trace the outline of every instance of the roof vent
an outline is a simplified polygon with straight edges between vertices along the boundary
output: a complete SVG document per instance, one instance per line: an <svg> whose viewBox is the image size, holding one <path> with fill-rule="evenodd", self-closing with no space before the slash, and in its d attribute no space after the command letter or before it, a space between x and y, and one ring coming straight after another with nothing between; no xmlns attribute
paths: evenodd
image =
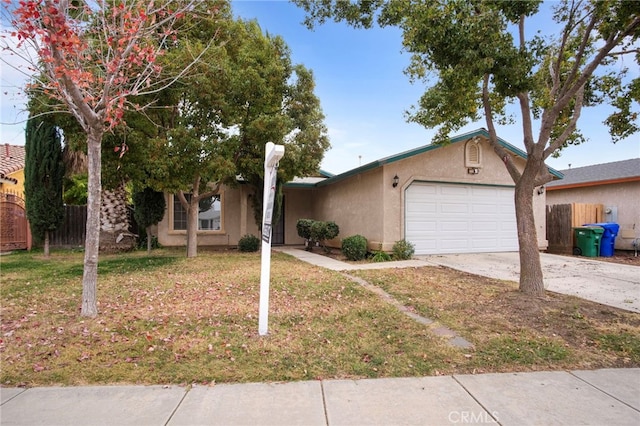
<svg viewBox="0 0 640 426"><path fill-rule="evenodd" d="M482 147L479 138L474 137L465 144L465 168L478 168L482 167Z"/></svg>

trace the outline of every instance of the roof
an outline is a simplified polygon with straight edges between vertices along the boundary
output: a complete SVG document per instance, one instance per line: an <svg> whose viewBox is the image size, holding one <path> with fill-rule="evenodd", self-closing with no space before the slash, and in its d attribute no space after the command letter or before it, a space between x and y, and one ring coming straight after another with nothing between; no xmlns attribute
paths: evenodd
<svg viewBox="0 0 640 426"><path fill-rule="evenodd" d="M25 146L4 144L5 145L0 145L0 179L11 179L8 175L25 168Z"/></svg>
<svg viewBox="0 0 640 426"><path fill-rule="evenodd" d="M330 184L338 181L361 173L370 170L426 152L437 149L442 148L444 145L429 144L372 162L359 167L323 180L315 184L306 186L321 186ZM468 140L475 137L479 137L490 138L487 129L481 128L475 131L452 137L449 143L455 143ZM498 137L498 143L503 147L514 154L524 159L528 158L526 152ZM548 170L555 178L562 178L562 174L549 166ZM293 186L305 186L298 184ZM292 186L288 183L287 186Z"/></svg>
<svg viewBox="0 0 640 426"><path fill-rule="evenodd" d="M616 183L635 181L640 181L640 158L626 160L563 170L561 172L565 175L562 180L551 182L547 184L547 189L550 190L564 189L576 187L602 185Z"/></svg>
<svg viewBox="0 0 640 426"><path fill-rule="evenodd" d="M286 183L286 187L305 187L314 186L321 181L326 180L329 176L322 177L303 177L305 178L294 177L294 179Z"/></svg>

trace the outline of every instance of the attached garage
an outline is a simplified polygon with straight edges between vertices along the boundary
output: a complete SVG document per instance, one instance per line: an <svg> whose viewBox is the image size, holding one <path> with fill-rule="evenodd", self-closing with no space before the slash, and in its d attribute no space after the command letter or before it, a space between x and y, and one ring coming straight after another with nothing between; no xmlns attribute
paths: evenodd
<svg viewBox="0 0 640 426"><path fill-rule="evenodd" d="M414 244L416 254L438 254L517 251L518 247L513 187L431 182L414 182L406 188L405 199L405 238Z"/></svg>

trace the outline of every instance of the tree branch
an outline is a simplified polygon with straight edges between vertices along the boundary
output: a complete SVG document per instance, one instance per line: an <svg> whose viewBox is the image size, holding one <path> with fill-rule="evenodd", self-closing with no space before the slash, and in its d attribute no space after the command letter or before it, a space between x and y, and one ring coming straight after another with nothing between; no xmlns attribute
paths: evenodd
<svg viewBox="0 0 640 426"><path fill-rule="evenodd" d="M214 195L215 195L219 194L220 188L222 183L219 181L214 184L214 188L204 193L199 195L198 199L205 199Z"/></svg>
<svg viewBox="0 0 640 426"><path fill-rule="evenodd" d="M611 52L607 55L610 56L619 56L624 55L636 53L634 54L640 54L640 49L633 49L631 50L627 50L615 52Z"/></svg>
<svg viewBox="0 0 640 426"><path fill-rule="evenodd" d="M560 136L553 141L549 143L549 146L545 149L544 154L544 158L547 158L564 144L575 130L577 126L577 122L581 115L581 112L583 105L584 92L585 88L583 85L576 94L576 104L571 119Z"/></svg>
<svg viewBox="0 0 640 426"><path fill-rule="evenodd" d="M489 86L489 74L485 74L483 81L482 96L486 120L489 136L489 141L494 150L503 161L505 163L506 167L514 182L518 182L521 176L520 171L515 166L511 157L503 147L498 142L497 134L493 120L493 114L490 102L488 84Z"/></svg>
<svg viewBox="0 0 640 426"><path fill-rule="evenodd" d="M584 86L595 70L614 47L618 45L621 41L623 39L632 33L640 24L640 16L636 16L625 29L617 33L617 36L611 36L606 42L604 46L600 48L596 56L584 67L582 72L573 84L561 98L556 100L556 105L553 106L560 111L566 107L568 103L575 95L579 89Z"/></svg>
<svg viewBox="0 0 640 426"><path fill-rule="evenodd" d="M591 13L591 19L588 24L584 32L580 45L576 54L575 61L571 71L567 77L563 86L560 93L564 93L568 89L571 87L572 82L575 78L578 72L587 46L591 37L591 32L592 32L597 20L595 14Z"/></svg>

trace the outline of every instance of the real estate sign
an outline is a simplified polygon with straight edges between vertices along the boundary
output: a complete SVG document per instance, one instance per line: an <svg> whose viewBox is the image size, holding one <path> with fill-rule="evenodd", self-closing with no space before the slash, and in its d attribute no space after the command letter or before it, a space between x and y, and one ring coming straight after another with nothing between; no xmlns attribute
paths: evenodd
<svg viewBox="0 0 640 426"><path fill-rule="evenodd" d="M272 221L275 198L277 169L279 160L283 157L285 149L283 145L276 145L271 142L266 143L264 170L263 214L262 225L261 271L260 288L259 317L259 335L266 335L268 331L268 319L269 297L271 245L271 239Z"/></svg>
<svg viewBox="0 0 640 426"><path fill-rule="evenodd" d="M265 166L265 182L264 193L265 197L263 200L264 215L262 223L262 240L270 244L273 213L275 198L277 171L277 163L274 167L269 167L269 171Z"/></svg>

